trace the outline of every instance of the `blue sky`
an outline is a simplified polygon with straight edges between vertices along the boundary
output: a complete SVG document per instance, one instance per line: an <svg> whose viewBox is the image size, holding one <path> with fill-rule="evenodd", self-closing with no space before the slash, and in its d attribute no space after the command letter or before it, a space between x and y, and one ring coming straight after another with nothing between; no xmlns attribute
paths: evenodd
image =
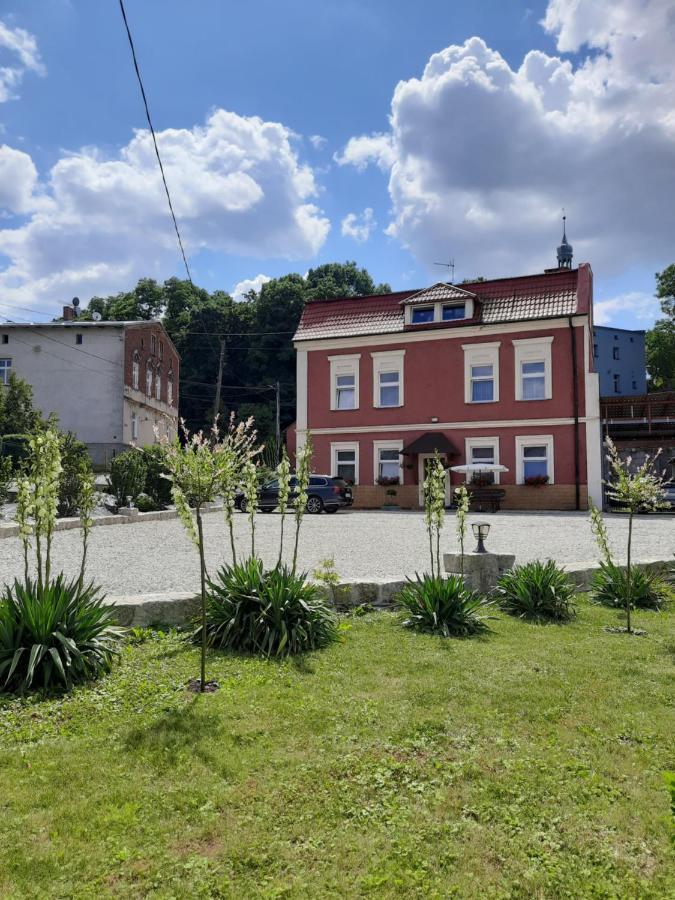
<svg viewBox="0 0 675 900"><path fill-rule="evenodd" d="M654 272L673 261L672 18L665 0L583 0L578 3L487 0L471 3L387 0L224 4L215 0L125 0L194 280L210 289L306 269L328 260L354 259L397 290L448 277L433 261L455 258L456 278L518 274L553 266L561 206L566 206L576 262L587 260L594 266L598 320L626 327L648 327L659 312L653 294ZM52 309L68 298L125 289L144 273L161 279L182 271L147 139L143 111L116 0L1 0L0 13L0 209L0 316L17 307Z"/></svg>

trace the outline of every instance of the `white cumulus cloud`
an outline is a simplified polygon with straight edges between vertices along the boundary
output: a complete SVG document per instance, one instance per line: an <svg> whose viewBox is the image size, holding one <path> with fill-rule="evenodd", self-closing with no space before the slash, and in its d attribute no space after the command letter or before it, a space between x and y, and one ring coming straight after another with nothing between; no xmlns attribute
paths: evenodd
<svg viewBox="0 0 675 900"><path fill-rule="evenodd" d="M0 156L0 202L13 213L35 210L27 221L0 231L0 251L10 262L0 273L0 292L4 304L31 301L55 304L74 290L80 296L121 290L142 275L161 277L180 272L177 245L149 132L141 130L112 158L91 147L61 157L41 183L29 155L4 147ZM325 240L331 225L313 201L318 191L313 170L299 160L291 131L281 124L216 109L203 125L188 129L167 129L156 135L179 224L188 255L204 250L256 257L308 258L315 255ZM20 172L21 188L12 173Z"/></svg>
<svg viewBox="0 0 675 900"><path fill-rule="evenodd" d="M340 165L352 165L362 172L371 162L376 164L383 170L390 169L396 159L396 149L391 136L380 133L350 138L343 151L334 155L335 161Z"/></svg>
<svg viewBox="0 0 675 900"><path fill-rule="evenodd" d="M532 50L517 69L477 36L432 54L421 76L398 83L392 97L389 133L352 137L335 160L361 169L372 162L387 172L393 217L387 230L426 264L452 253L463 276L498 275L537 270L555 263L554 248L560 236L559 214L563 205L568 211L568 235L575 248L575 262L587 260L606 275L639 261L654 266L670 260L675 229L675 35L675 14L671 0L550 0L542 26L555 37L561 57ZM563 57L569 52L581 54L573 60Z"/></svg>
<svg viewBox="0 0 675 900"><path fill-rule="evenodd" d="M352 212L346 215L341 222L341 232L343 236L351 237L359 243L366 243L377 224L374 219L373 208L366 208L360 215Z"/></svg>
<svg viewBox="0 0 675 900"><path fill-rule="evenodd" d="M18 28L11 28L0 19L0 66L0 103L17 98L17 90L21 83L26 71L31 71L39 75L44 75L46 70L41 60L35 37L24 29ZM8 64L4 64L4 58L8 58Z"/></svg>
<svg viewBox="0 0 675 900"><path fill-rule="evenodd" d="M594 324L599 325L605 325L612 324L616 319L620 319L622 313L627 313L643 324L645 328L651 327L656 319L661 316L660 301L654 296L642 291L634 291L618 295L612 298L594 301Z"/></svg>
<svg viewBox="0 0 675 900"><path fill-rule="evenodd" d="M252 290L259 293L263 285L272 279L264 274L259 274L253 278L240 281L236 284L232 290L231 296L236 301L241 301L245 295Z"/></svg>

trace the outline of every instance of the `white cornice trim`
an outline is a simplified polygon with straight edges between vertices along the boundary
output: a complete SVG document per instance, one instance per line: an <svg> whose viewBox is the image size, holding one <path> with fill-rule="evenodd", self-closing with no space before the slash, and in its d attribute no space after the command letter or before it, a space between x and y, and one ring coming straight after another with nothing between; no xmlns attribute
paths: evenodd
<svg viewBox="0 0 675 900"><path fill-rule="evenodd" d="M534 338L520 339L512 339L511 343L515 346L526 346L530 344L549 344L553 342L554 336L551 335Z"/></svg>
<svg viewBox="0 0 675 900"><path fill-rule="evenodd" d="M528 320L517 323L494 324L419 331L406 331L349 337L343 337L294 340L294 347L298 350L338 350L350 348L403 344L426 341L461 339L480 337L500 336L511 333L531 331L535 332L568 327L568 319L563 317L543 320ZM574 327L582 327L588 323L588 314L574 315L572 319Z"/></svg>
<svg viewBox="0 0 675 900"><path fill-rule="evenodd" d="M485 342L466 344L461 345L463 350L472 350L478 347L485 350L490 349L498 349L501 345L501 340L496 342Z"/></svg>
<svg viewBox="0 0 675 900"><path fill-rule="evenodd" d="M445 423L426 423L391 425L345 426L330 428L313 428L309 429L313 435L341 434L346 435L369 433L381 433L418 431L462 430L504 428L522 428L571 425L575 422L573 418L548 418L546 419L529 419L493 421L472 421ZM580 417L580 423L586 423L586 417Z"/></svg>

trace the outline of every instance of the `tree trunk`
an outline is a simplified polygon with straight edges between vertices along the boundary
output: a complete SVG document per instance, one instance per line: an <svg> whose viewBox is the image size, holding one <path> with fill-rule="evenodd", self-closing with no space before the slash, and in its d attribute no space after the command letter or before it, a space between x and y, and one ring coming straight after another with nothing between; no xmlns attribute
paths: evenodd
<svg viewBox="0 0 675 900"><path fill-rule="evenodd" d="M204 552L203 529L200 504L196 505L196 515L199 544L201 595L201 673L200 692L205 692L206 674L206 658L207 640L206 617L206 568Z"/></svg>

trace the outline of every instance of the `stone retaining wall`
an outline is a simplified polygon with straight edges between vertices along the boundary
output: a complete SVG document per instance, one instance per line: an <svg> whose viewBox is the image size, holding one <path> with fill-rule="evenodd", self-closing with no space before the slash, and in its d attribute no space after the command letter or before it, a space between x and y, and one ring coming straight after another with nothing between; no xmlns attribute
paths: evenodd
<svg viewBox="0 0 675 900"><path fill-rule="evenodd" d="M131 515L119 514L113 514L93 517L93 527L102 526L132 524L178 518L175 510L170 509L150 512L137 512ZM80 527L79 517L67 517L56 520L55 531L64 531L76 529ZM0 524L0 539L19 536L19 526L13 523L8 524ZM207 513L222 510L222 504L205 504L202 509L203 513Z"/></svg>
<svg viewBox="0 0 675 900"><path fill-rule="evenodd" d="M107 603L115 607L118 624L125 626L146 627L158 625L179 627L189 624L198 613L199 601L195 594L187 592L108 596ZM369 581L348 580L331 589L320 585L320 589L337 609L344 610L367 604L377 609L393 608L395 596L408 583L404 580L374 579ZM588 590L593 573L599 569L598 563L574 563L563 567L580 591ZM635 564L640 568L664 572L671 564L671 560L653 560Z"/></svg>

